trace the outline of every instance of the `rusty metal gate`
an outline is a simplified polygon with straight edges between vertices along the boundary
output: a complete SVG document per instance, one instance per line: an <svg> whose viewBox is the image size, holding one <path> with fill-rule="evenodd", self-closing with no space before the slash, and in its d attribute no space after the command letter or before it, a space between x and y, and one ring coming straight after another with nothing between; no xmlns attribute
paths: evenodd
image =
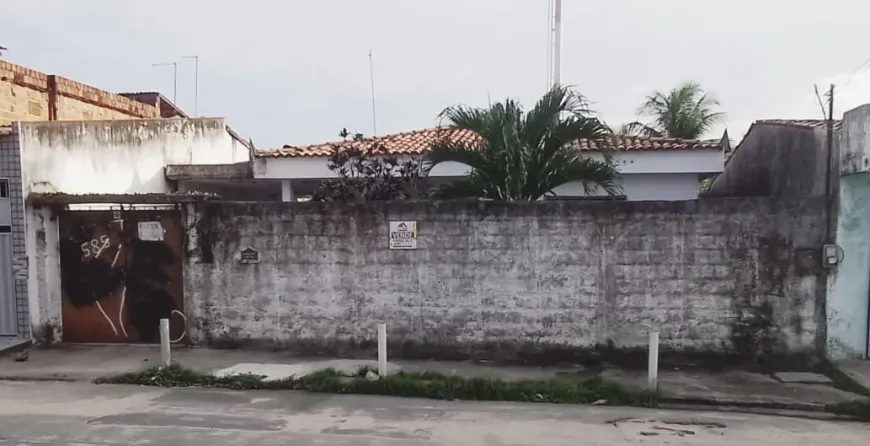
<svg viewBox="0 0 870 446"><path fill-rule="evenodd" d="M174 210L134 210L83 211L66 211L59 216L60 255L61 259L63 341L77 343L159 343L159 319L170 318L170 336L173 342L184 342L186 335L186 321L183 304L182 253L183 234L180 213Z"/></svg>

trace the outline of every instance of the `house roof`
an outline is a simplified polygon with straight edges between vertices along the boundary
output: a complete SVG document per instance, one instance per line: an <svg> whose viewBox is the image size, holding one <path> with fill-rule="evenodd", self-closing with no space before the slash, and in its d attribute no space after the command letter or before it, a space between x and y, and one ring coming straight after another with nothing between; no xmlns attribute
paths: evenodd
<svg viewBox="0 0 870 446"><path fill-rule="evenodd" d="M425 153L432 145L444 138L451 142L472 145L478 140L477 134L469 130L446 127L441 127L367 138L360 140L351 140L302 146L285 146L279 149L257 150L254 156L279 158L290 157L316 157L329 156L334 149L349 148L369 148L377 144L389 155L416 155ZM600 140L582 139L575 142L575 147L581 151L597 152L604 148L618 152L637 151L663 151L708 149L719 150L723 149L721 141L710 141L688 140L676 138L646 137L618 135L613 135Z"/></svg>
<svg viewBox="0 0 870 446"><path fill-rule="evenodd" d="M177 117L188 118L187 114L172 102L168 100L165 96L158 92L129 92L125 93L119 93L119 95L146 104L159 107L162 118L168 118Z"/></svg>
<svg viewBox="0 0 870 446"><path fill-rule="evenodd" d="M765 119L756 121L756 124L761 124L776 125L796 127L800 128L819 129L825 129L826 127L827 121L822 119ZM834 120L834 130L840 130L842 127L842 120Z"/></svg>

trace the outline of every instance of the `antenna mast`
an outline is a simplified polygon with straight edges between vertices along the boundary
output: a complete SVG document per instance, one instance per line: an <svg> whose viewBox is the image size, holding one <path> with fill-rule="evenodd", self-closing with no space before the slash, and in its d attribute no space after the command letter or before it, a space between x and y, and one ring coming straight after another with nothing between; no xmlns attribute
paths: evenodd
<svg viewBox="0 0 870 446"><path fill-rule="evenodd" d="M370 49L369 54L370 75L372 106L373 132L372 136L377 136L377 126L376 107L375 88L373 66L373 59L372 52Z"/></svg>
<svg viewBox="0 0 870 446"><path fill-rule="evenodd" d="M557 86L561 84L561 79L562 69L561 65L562 51L562 0L554 0L554 13L553 50L553 85Z"/></svg>

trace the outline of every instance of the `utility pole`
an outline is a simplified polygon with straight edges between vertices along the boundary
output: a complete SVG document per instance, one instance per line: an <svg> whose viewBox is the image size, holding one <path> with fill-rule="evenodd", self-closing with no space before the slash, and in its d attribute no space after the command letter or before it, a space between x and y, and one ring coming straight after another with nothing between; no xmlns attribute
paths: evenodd
<svg viewBox="0 0 870 446"><path fill-rule="evenodd" d="M174 76L173 99L173 103L177 105L177 62L173 62L169 63L160 63L152 64L152 67L167 66L173 66L174 72Z"/></svg>
<svg viewBox="0 0 870 446"><path fill-rule="evenodd" d="M562 69L561 65L562 53L562 0L555 0L554 9L554 35L553 40L554 44L553 53L553 80L554 78L553 86L557 86L561 85L561 79Z"/></svg>
<svg viewBox="0 0 870 446"><path fill-rule="evenodd" d="M826 179L826 239L828 243L833 243L833 193L833 160L834 162L833 149L834 124L833 120L834 104L834 93L835 89L834 84L831 84L827 93L828 105L826 124L826 146L827 156Z"/></svg>
<svg viewBox="0 0 870 446"><path fill-rule="evenodd" d="M196 55L194 56L183 56L182 59L193 59L195 63L195 105L194 116L197 117L199 116L198 111L198 56Z"/></svg>

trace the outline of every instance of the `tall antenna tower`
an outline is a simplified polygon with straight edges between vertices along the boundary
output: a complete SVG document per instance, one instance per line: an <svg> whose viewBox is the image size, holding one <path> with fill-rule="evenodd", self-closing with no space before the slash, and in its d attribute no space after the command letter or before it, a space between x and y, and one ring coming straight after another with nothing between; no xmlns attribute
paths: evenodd
<svg viewBox="0 0 870 446"><path fill-rule="evenodd" d="M561 83L562 37L562 0L549 0L548 5L548 31L547 54L547 88L550 88Z"/></svg>
<svg viewBox="0 0 870 446"><path fill-rule="evenodd" d="M561 84L561 79L562 69L561 65L562 51L562 0L554 0L554 6L553 17L554 22L553 33L553 85L557 86Z"/></svg>

